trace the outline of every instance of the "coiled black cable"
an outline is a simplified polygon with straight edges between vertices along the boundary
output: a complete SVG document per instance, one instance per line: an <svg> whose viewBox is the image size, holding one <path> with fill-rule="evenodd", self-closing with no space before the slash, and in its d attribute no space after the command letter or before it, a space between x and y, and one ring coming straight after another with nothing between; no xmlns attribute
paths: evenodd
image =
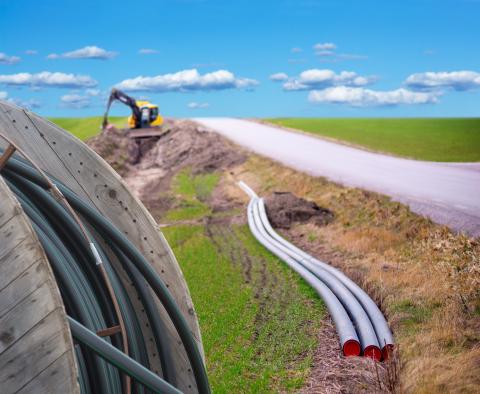
<svg viewBox="0 0 480 394"><path fill-rule="evenodd" d="M49 186L45 179L22 158L12 157L1 172L16 195L31 221L46 252L57 279L67 312L72 319L88 330L95 332L118 324L112 302L96 270L95 259L85 238L66 208L47 192ZM165 285L145 258L126 237L96 210L57 180L52 180L91 230L89 235L101 257L118 302L127 333L130 357L145 368L149 368L146 347L136 313L116 270L107 257L104 247L109 248L117 258L134 287L147 315L154 337L162 368L163 378L167 386L158 387L159 392L176 385L181 378L173 366L169 344L165 336L165 323L160 319L157 307L147 285L151 288L166 310L182 341L189 359L199 392L209 394L210 390L203 360L186 321ZM124 384L116 367L104 361L101 352L99 357L77 338L80 343L75 349L82 393L120 393ZM152 389L146 380L139 384L138 373L135 377L134 392L143 393ZM116 335L102 341L121 349L122 343Z"/></svg>

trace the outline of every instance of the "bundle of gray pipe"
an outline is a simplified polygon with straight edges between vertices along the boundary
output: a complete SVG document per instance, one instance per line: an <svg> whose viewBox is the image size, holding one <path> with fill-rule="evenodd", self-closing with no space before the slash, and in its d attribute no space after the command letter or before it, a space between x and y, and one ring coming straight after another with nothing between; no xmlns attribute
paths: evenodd
<svg viewBox="0 0 480 394"><path fill-rule="evenodd" d="M394 343L392 334L384 316L376 304L364 290L339 270L309 255L277 234L270 224L267 216L263 199L258 197L254 191L243 182L239 182L239 186L251 197L247 211L249 228L256 239L269 250L303 278L317 293L324 302L335 324L344 356L358 356L362 354L377 361L388 358L389 353L393 350Z"/></svg>

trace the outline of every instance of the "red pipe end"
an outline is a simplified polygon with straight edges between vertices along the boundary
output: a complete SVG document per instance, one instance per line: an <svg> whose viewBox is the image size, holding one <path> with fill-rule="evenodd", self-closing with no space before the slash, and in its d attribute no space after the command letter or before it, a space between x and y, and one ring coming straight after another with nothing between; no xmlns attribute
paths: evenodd
<svg viewBox="0 0 480 394"><path fill-rule="evenodd" d="M361 352L361 350L359 342L355 340L349 340L344 343L343 348L343 352L344 356L348 357L355 356L359 356Z"/></svg>
<svg viewBox="0 0 480 394"><path fill-rule="evenodd" d="M383 360L388 360L389 358L393 353L394 349L394 345L392 344L387 344L382 348Z"/></svg>
<svg viewBox="0 0 480 394"><path fill-rule="evenodd" d="M382 357L382 351L377 346L369 345L371 346L367 346L364 351L364 357L367 357L372 359L376 361L381 361Z"/></svg>

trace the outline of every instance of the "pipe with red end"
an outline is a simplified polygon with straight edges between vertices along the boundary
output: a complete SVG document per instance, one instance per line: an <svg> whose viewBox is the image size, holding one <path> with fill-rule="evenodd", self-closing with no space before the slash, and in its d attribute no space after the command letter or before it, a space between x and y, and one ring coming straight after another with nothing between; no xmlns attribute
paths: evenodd
<svg viewBox="0 0 480 394"><path fill-rule="evenodd" d="M322 282L318 278L283 251L279 249L272 243L261 223L258 213L254 208L256 202L256 198L252 198L248 206L247 213L249 226L252 233L257 240L275 255L286 263L292 269L300 275L317 293L324 302L333 320L340 339L342 350L345 356L359 356L361 353L361 346L354 326L347 312L341 303L332 291Z"/></svg>
<svg viewBox="0 0 480 394"><path fill-rule="evenodd" d="M359 286L342 272L334 267L311 256L302 250L287 241L275 232L268 221L263 201L264 200L260 199L259 206L260 210L263 211L264 218L263 222L266 229L270 236L277 241L287 247L288 253L290 256L304 265L313 266L324 271L326 271L332 275L348 289L359 302L367 315L375 331L376 336L384 358L387 359L389 353L391 354L394 348L394 341L392 333L384 316L376 304L366 292Z"/></svg>

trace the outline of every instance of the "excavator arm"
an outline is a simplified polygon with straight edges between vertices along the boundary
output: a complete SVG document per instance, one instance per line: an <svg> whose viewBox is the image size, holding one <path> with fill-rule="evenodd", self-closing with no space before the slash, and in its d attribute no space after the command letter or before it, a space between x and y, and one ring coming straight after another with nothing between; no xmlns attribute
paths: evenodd
<svg viewBox="0 0 480 394"><path fill-rule="evenodd" d="M104 115L102 126L105 130L108 124L108 116L111 105L113 101L117 100L130 107L136 122L140 122L141 116L141 112L140 108L136 105L136 100L129 96L123 92L114 88L113 88L110 95L107 105L106 111Z"/></svg>

